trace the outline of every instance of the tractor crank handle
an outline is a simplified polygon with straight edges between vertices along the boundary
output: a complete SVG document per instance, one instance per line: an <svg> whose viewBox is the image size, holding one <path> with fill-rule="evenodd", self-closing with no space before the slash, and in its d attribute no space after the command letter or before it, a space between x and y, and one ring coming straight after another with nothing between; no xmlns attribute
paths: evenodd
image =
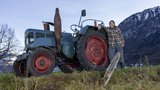
<svg viewBox="0 0 160 90"><path fill-rule="evenodd" d="M112 60L110 64L106 70L106 71L102 80L104 81L104 86L105 88L108 83L117 65L119 61L120 57L120 52L117 52Z"/></svg>

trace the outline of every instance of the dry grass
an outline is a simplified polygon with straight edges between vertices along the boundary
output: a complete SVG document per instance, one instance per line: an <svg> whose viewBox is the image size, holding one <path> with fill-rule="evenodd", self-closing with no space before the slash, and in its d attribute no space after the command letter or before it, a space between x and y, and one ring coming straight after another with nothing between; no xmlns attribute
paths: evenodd
<svg viewBox="0 0 160 90"><path fill-rule="evenodd" d="M103 77L103 73L92 71L88 72L86 71L80 72L76 72L69 74L65 74L61 72L52 73L52 74L40 77L21 78L17 77L16 77L12 74L0 74L0 90L160 90L160 66L155 66L153 67L144 67L140 69L141 68L134 68L118 69L114 72L112 77L107 87L105 89L101 83L101 78Z"/></svg>

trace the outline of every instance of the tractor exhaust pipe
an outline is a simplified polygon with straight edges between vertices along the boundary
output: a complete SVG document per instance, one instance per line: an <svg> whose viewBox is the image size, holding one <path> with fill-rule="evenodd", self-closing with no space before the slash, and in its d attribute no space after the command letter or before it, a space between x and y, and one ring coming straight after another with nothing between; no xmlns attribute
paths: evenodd
<svg viewBox="0 0 160 90"><path fill-rule="evenodd" d="M44 30L50 30L50 27L48 23L44 22L42 22L43 24Z"/></svg>
<svg viewBox="0 0 160 90"><path fill-rule="evenodd" d="M54 23L52 22L48 22L42 21L44 29L45 30L49 30L50 32L50 25L53 26L54 26Z"/></svg>
<svg viewBox="0 0 160 90"><path fill-rule="evenodd" d="M61 41L60 43L61 39L61 30L62 32L61 25L61 19L60 15L59 10L57 7L55 11L54 23L54 27L55 33L54 32L56 44L56 52L60 58L61 54L60 53L61 51Z"/></svg>

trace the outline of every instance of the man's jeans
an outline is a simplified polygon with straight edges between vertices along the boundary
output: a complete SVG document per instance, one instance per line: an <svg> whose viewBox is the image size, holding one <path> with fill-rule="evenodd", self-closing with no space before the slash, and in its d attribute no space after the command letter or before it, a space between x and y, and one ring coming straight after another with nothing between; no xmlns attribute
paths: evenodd
<svg viewBox="0 0 160 90"><path fill-rule="evenodd" d="M120 57L119 64L121 67L122 68L126 67L125 66L123 54L123 47L122 47L118 44L117 43L113 46L109 46L109 51L108 49L109 57L110 62L111 61L116 53L116 52L120 52L121 56Z"/></svg>

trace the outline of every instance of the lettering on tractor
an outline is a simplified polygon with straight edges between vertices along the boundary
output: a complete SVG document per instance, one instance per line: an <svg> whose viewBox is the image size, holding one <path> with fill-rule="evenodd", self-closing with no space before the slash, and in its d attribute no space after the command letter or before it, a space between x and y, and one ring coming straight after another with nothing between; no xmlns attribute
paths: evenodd
<svg viewBox="0 0 160 90"><path fill-rule="evenodd" d="M62 32L61 24L61 20L59 10L60 9L56 8L55 13L54 22L43 22L44 30L34 29L27 29L25 32L25 53L19 55L13 65L15 75L20 77L39 76L50 74L54 69L57 65L62 71L62 72L69 73L78 70L88 70L105 71L109 64L108 53L107 32L106 34L104 30L98 30L97 23L103 24L103 21L99 20L92 19L88 19L81 21L82 17L86 17L86 11L84 10L83 9L80 17L79 24L72 24L70 28L73 32L73 34L64 32ZM83 25L83 24L88 21L92 21L94 25ZM51 26L55 27L53 31L50 30L50 26Z"/></svg>

